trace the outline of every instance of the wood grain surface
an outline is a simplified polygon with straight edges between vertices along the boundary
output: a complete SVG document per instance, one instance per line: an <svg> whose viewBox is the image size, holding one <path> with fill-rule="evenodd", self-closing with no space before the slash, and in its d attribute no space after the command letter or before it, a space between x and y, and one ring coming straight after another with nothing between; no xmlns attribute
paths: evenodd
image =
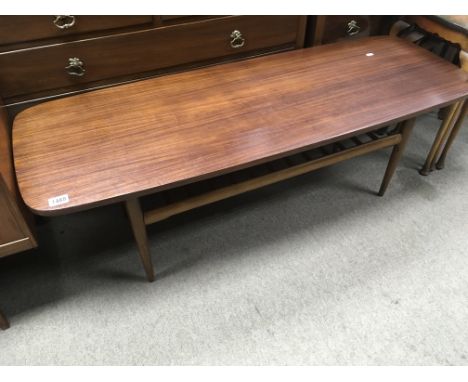
<svg viewBox="0 0 468 382"><path fill-rule="evenodd" d="M13 130L13 149L19 187L26 204L38 214L49 215L63 213L139 196L246 167L331 142L411 117L464 98L468 95L467 75L453 65L406 41L387 37L373 37L367 39L331 44L166 76L88 93L40 104L23 111L15 118ZM69 203L49 208L48 198L68 194Z"/></svg>

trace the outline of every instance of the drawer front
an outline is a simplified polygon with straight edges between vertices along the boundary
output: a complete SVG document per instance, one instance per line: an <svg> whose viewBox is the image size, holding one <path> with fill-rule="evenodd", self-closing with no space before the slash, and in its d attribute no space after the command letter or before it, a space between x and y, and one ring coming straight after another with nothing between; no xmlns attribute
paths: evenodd
<svg viewBox="0 0 468 382"><path fill-rule="evenodd" d="M153 20L152 16L0 16L0 45L4 45L44 39L60 37L82 33L98 31L132 26L145 25L152 26Z"/></svg>
<svg viewBox="0 0 468 382"><path fill-rule="evenodd" d="M236 16L123 34L19 51L0 54L0 94L5 98L52 89L76 86L83 89L83 84L95 81L151 71L178 65L238 54L265 48L289 44L294 47L300 16Z"/></svg>
<svg viewBox="0 0 468 382"><path fill-rule="evenodd" d="M334 42L344 39L363 37L377 34L379 29L381 16L343 16L327 16L326 18L322 41L323 44Z"/></svg>

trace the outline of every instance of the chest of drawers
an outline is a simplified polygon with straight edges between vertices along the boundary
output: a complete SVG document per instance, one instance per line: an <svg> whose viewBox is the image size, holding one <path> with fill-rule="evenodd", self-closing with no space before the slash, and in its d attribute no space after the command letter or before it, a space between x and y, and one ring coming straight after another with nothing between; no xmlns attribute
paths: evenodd
<svg viewBox="0 0 468 382"><path fill-rule="evenodd" d="M306 18L301 16L222 16L216 17L162 16L1 16L0 21L0 95L7 106L12 104L80 91L179 70L250 56L302 47L303 43Z"/></svg>

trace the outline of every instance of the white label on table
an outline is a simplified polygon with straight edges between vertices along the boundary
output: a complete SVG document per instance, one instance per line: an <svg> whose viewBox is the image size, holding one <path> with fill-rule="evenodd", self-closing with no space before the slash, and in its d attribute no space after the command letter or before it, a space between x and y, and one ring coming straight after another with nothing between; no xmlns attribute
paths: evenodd
<svg viewBox="0 0 468 382"><path fill-rule="evenodd" d="M49 207L54 207L60 205L65 204L69 202L69 198L68 194L65 194L61 195L51 198L48 199L48 203Z"/></svg>

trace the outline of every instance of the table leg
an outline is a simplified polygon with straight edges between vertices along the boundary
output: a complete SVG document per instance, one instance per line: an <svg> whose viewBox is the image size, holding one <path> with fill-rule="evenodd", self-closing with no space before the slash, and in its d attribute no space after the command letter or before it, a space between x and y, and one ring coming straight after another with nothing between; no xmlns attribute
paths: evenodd
<svg viewBox="0 0 468 382"><path fill-rule="evenodd" d="M434 167L438 152L439 153L443 143L446 139L454 123L460 107L460 102L457 102L452 105L443 122L441 127L440 127L432 146L429 152L424 165L422 169L419 171L422 176L427 176Z"/></svg>
<svg viewBox="0 0 468 382"><path fill-rule="evenodd" d="M380 189L378 193L379 196L383 196L394 173L396 169L398 163L401 157L415 122L415 118L412 118L403 122L400 126L400 133L402 137L400 142L394 146L388 163L384 177L382 181Z"/></svg>
<svg viewBox="0 0 468 382"><path fill-rule="evenodd" d="M0 312L0 329L5 330L9 328L10 327L9 323L7 319L1 311Z"/></svg>
<svg viewBox="0 0 468 382"><path fill-rule="evenodd" d="M468 111L468 99L464 104L460 114L450 134L439 159L437 162L436 167L438 169L443 169L445 164L445 160L448 152L464 121L466 115Z"/></svg>
<svg viewBox="0 0 468 382"><path fill-rule="evenodd" d="M126 200L125 204L127 212L131 225L132 229L137 245L140 257L144 267L148 281L152 282L155 278L154 273L153 266L149 249L145 223L139 200L135 198L135 199Z"/></svg>

